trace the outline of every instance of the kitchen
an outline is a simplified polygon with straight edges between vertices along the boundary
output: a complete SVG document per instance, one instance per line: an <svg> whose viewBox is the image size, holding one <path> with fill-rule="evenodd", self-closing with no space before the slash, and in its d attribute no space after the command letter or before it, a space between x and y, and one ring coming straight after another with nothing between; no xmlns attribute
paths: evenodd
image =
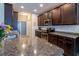
<svg viewBox="0 0 79 59"><path fill-rule="evenodd" d="M0 22L1 22L7 25L11 25L13 28L9 36L10 37L5 40L3 40L5 43L5 50L4 48L5 52L2 54L0 54L1 55L12 56L16 56L20 55L25 56L78 56L79 54L79 50L78 52L79 48L79 4L77 3L10 3L12 4L8 3L5 3L0 5L1 11L0 17L1 15ZM13 38L13 35L17 35L16 38L11 39L12 36ZM9 49L10 48L12 49Z"/></svg>

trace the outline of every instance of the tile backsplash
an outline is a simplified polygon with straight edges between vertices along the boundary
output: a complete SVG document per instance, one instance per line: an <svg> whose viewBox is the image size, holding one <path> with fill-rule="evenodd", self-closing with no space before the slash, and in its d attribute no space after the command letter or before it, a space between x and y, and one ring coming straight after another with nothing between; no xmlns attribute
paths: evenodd
<svg viewBox="0 0 79 59"><path fill-rule="evenodd" d="M54 27L56 31L61 31L68 32L79 33L79 25L63 25L59 26L52 26Z"/></svg>
<svg viewBox="0 0 79 59"><path fill-rule="evenodd" d="M57 25L53 26L42 26L46 28L48 27L55 28L55 31L59 31L66 32L79 33L79 25L60 25L56 26Z"/></svg>

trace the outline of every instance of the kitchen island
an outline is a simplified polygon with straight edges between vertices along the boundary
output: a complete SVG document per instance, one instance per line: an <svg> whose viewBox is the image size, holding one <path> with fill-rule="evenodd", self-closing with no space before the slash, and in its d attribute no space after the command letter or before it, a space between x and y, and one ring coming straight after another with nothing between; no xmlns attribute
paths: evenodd
<svg viewBox="0 0 79 59"><path fill-rule="evenodd" d="M17 47L17 45L19 43L15 44L14 42L17 42L17 40L16 41L14 40L11 41L12 40L8 41L8 40L5 40L5 46L4 46L4 54L2 54L3 56L20 56L20 55L23 55L23 56L62 56L64 52L64 50L63 49L58 47L58 46L55 45L52 45L51 43L47 42L47 40L44 39L40 39L41 38L35 37L35 39L33 39L34 41L32 41L29 45L27 43L25 49L20 46L20 48ZM29 40L28 38L25 39ZM32 44L33 42L34 44ZM22 49L20 50L20 49ZM35 43L34 43L35 42ZM1 54L0 55L1 55Z"/></svg>

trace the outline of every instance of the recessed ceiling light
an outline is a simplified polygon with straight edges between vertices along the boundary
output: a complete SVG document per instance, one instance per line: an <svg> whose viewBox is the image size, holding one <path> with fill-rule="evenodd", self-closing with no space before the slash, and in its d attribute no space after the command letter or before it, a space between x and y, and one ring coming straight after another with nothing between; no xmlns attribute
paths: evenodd
<svg viewBox="0 0 79 59"><path fill-rule="evenodd" d="M22 4L21 8L24 9L24 6Z"/></svg>
<svg viewBox="0 0 79 59"><path fill-rule="evenodd" d="M32 10L35 12L37 12L37 9Z"/></svg>
<svg viewBox="0 0 79 59"><path fill-rule="evenodd" d="M40 7L43 7L43 4L40 4Z"/></svg>

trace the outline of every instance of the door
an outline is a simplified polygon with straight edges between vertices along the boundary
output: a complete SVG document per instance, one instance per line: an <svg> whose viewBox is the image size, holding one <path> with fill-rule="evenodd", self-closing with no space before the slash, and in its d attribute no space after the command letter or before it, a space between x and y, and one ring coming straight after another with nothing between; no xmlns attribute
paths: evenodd
<svg viewBox="0 0 79 59"><path fill-rule="evenodd" d="M18 24L18 30L21 36L26 36L26 22L24 21L19 21Z"/></svg>

